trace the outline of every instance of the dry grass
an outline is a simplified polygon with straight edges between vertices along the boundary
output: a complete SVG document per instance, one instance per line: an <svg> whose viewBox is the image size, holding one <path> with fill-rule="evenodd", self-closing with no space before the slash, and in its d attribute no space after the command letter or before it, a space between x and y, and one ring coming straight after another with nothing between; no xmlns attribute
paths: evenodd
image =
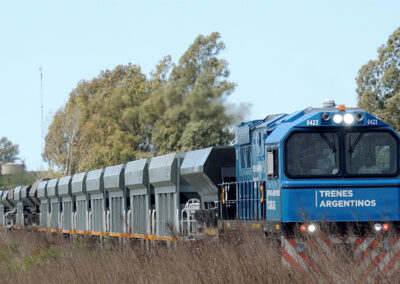
<svg viewBox="0 0 400 284"><path fill-rule="evenodd" d="M351 251L347 248L338 248L330 260L321 260L318 271L311 275L309 279L305 279L298 275L290 272L281 263L280 251L276 242L267 239L261 234L238 234L216 239L207 239L195 242L182 242L176 245L169 246L154 242L148 250L145 243L139 242L122 245L115 245L108 242L101 244L79 240L72 242L60 236L48 236L35 232L0 232L0 283L154 283L311 283L327 283L327 274L333 283L352 283L361 282L355 271L355 263L351 258ZM396 283L399 278L398 273L384 283Z"/></svg>

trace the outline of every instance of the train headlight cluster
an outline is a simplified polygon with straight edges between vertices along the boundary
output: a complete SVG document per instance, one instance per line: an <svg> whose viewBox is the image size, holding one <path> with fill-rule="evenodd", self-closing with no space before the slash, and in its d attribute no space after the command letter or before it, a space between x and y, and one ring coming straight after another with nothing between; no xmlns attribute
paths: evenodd
<svg viewBox="0 0 400 284"><path fill-rule="evenodd" d="M338 113L333 115L333 122L336 124L340 124L344 122L346 125L350 125L354 123L357 118L357 121L362 121L363 117L362 114L358 113L356 114L356 118L353 114L349 113L344 114L344 115Z"/></svg>
<svg viewBox="0 0 400 284"><path fill-rule="evenodd" d="M306 226L307 225L302 224L300 227L300 230L303 232L309 231L307 232L311 233L315 232L317 228L315 224L310 224Z"/></svg>
<svg viewBox="0 0 400 284"><path fill-rule="evenodd" d="M333 124L340 125L352 125L356 123L358 124L363 123L364 117L363 113L361 112L351 112L346 113L345 109L337 113L331 113L325 112L321 114L321 121L325 121L325 125L329 125L331 124L330 120L332 120ZM309 124L312 125L316 125L314 124Z"/></svg>
<svg viewBox="0 0 400 284"><path fill-rule="evenodd" d="M376 223L375 225L374 223L374 228L376 232L378 232L382 230L384 231L388 231L389 229L389 224L386 223L382 225L383 224Z"/></svg>

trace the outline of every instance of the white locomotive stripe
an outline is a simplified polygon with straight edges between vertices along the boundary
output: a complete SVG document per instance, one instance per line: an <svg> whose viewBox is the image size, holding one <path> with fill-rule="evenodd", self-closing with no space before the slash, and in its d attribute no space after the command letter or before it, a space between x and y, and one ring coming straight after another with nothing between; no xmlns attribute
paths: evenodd
<svg viewBox="0 0 400 284"><path fill-rule="evenodd" d="M313 269L319 269L317 264L331 262L333 250L330 244L337 243L343 243L360 244L356 250L356 254L359 259L359 263L355 273L360 279L360 281L367 283L375 283L378 279L379 273L383 273L390 277L396 270L400 269L400 238L396 240L388 237L382 240L369 237L361 241L356 238L349 238L345 240L336 237L332 237L327 241L320 238L313 239L306 242L300 239L289 239L282 237L282 244L284 251L292 258L286 259L282 258L282 263L286 266L296 270L305 269L301 273L306 271L312 274ZM337 279L337 273L332 272L327 273L326 277L333 279ZM297 248L298 246L305 250L301 254ZM393 244L389 247L385 247L387 243Z"/></svg>
<svg viewBox="0 0 400 284"><path fill-rule="evenodd" d="M311 281L310 274L309 276L309 271L303 269L296 261L287 251L286 249L282 247L282 256L281 261L282 259L282 265L283 265L294 271L299 274L304 276L306 278Z"/></svg>
<svg viewBox="0 0 400 284"><path fill-rule="evenodd" d="M366 268L370 267L369 266L373 261L378 254L376 251L377 250L374 250L370 252L368 256L366 256L362 262L358 267L355 274L360 276L365 273Z"/></svg>
<svg viewBox="0 0 400 284"><path fill-rule="evenodd" d="M387 272L387 276L391 276L394 272L400 268L400 262L399 249L394 253L392 255L391 261L394 261L393 267L388 269L390 270ZM398 246L400 249L400 239L396 244L396 245L399 244L399 246Z"/></svg>
<svg viewBox="0 0 400 284"><path fill-rule="evenodd" d="M377 256L381 254L381 248L383 245L383 241L380 241L376 247L372 248L372 250L368 251L368 255L366 256L365 257L363 261L357 269L356 275L363 276L364 279L360 280L363 281L370 278L365 277L368 275L373 275L375 274L371 274L373 268L374 271L377 265L377 264L374 263ZM368 250L368 249L369 248L365 249ZM372 267L369 266L373 265L372 266Z"/></svg>
<svg viewBox="0 0 400 284"><path fill-rule="evenodd" d="M282 265L288 267L286 268L292 269L292 267L288 261L283 257L281 257Z"/></svg>
<svg viewBox="0 0 400 284"><path fill-rule="evenodd" d="M298 252L297 249L292 246L284 236L284 241L283 243L284 247L288 253L304 270L309 271L309 266ZM297 243L295 244L298 245L296 240L295 239L291 239L293 240Z"/></svg>
<svg viewBox="0 0 400 284"><path fill-rule="evenodd" d="M349 237L347 238L343 241L337 242L339 243L343 243L343 242L348 244L355 245L356 240L360 238L358 237ZM338 238L337 238L337 239L341 240Z"/></svg>
<svg viewBox="0 0 400 284"><path fill-rule="evenodd" d="M342 243L347 242L347 238L345 241L339 238L339 237L334 236L329 238L331 240L332 244L344 244Z"/></svg>
<svg viewBox="0 0 400 284"><path fill-rule="evenodd" d="M377 273L379 271L384 271L385 268L393 257L395 257L396 253L400 250L400 239L397 240L397 241L390 249L383 259L379 264L377 268L374 272L375 273ZM389 242L390 242L389 238L387 238Z"/></svg>
<svg viewBox="0 0 400 284"><path fill-rule="evenodd" d="M331 251L332 251L330 247L320 238L316 238L314 241L318 246L318 247L322 249L325 254L328 258L331 258Z"/></svg>
<svg viewBox="0 0 400 284"><path fill-rule="evenodd" d="M393 266L393 268L388 272L387 276L390 277L394 272L400 268L400 261L399 261L400 259L397 259Z"/></svg>
<svg viewBox="0 0 400 284"><path fill-rule="evenodd" d="M317 263L325 263L329 262L330 263L332 262L332 258L333 248L329 245L327 243L324 239L318 238L317 237L314 241L316 244L318 248L317 254L319 262ZM328 277L331 279L337 279L338 275L335 270L329 270L329 268L326 272ZM329 238L330 242L333 243L335 242L331 239L335 237ZM323 259L320 258L322 257Z"/></svg>
<svg viewBox="0 0 400 284"><path fill-rule="evenodd" d="M374 240L374 238L369 237L365 239L356 250L355 252L355 256L359 256L359 254L365 251L368 247Z"/></svg>
<svg viewBox="0 0 400 284"><path fill-rule="evenodd" d="M384 254L386 255L380 259L378 259L378 263L376 265L375 263L371 272L371 270L367 268L367 271L364 272L364 274L367 274L368 271L369 277L366 279L368 283L376 283L377 278L378 274L381 270L381 268L380 267L384 265L384 261L388 256L390 261L390 251L385 251L383 252L379 250L375 253L377 254L375 255ZM374 263L375 261L375 256L373 259Z"/></svg>

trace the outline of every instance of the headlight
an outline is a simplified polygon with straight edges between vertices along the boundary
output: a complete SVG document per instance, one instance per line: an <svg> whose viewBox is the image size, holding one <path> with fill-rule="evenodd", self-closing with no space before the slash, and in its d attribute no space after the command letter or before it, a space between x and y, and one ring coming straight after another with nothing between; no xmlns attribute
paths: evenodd
<svg viewBox="0 0 400 284"><path fill-rule="evenodd" d="M375 231L380 231L382 229L382 225L380 224L374 224L374 227Z"/></svg>
<svg viewBox="0 0 400 284"><path fill-rule="evenodd" d="M313 232L316 230L316 226L314 224L310 224L310 226L309 224L307 228L308 230L308 231L312 233Z"/></svg>
<svg viewBox="0 0 400 284"><path fill-rule="evenodd" d="M344 115L344 122L347 124L352 124L354 121L354 116L352 114L348 113Z"/></svg>
<svg viewBox="0 0 400 284"><path fill-rule="evenodd" d="M340 114L335 114L333 117L333 119L334 123L338 124L342 123L343 119L343 116Z"/></svg>

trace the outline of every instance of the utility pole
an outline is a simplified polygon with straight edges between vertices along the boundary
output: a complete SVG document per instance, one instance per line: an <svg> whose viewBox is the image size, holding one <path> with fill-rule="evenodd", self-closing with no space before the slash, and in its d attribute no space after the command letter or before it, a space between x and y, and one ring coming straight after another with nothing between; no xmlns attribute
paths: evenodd
<svg viewBox="0 0 400 284"><path fill-rule="evenodd" d="M40 76L40 86L41 104L41 138L40 136L41 144L41 149L40 153L41 159L41 169L43 166L43 160L41 154L42 156L43 150L43 90L42 77L43 79L42 67L39 68Z"/></svg>

